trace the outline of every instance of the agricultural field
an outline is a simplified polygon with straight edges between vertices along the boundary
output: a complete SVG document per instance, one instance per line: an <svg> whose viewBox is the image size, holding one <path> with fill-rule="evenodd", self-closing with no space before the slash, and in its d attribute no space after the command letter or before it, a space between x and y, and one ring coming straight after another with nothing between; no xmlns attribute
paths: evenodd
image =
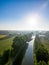
<svg viewBox="0 0 49 65"><path fill-rule="evenodd" d="M49 53L49 40L45 39L46 38L41 38L41 42L42 44L48 51Z"/></svg>
<svg viewBox="0 0 49 65"><path fill-rule="evenodd" d="M9 37L6 39L0 40L0 54L2 54L5 50L10 49L11 49L12 41L13 43L14 36L10 37ZM0 38L2 38L6 36L7 35L0 35Z"/></svg>
<svg viewBox="0 0 49 65"><path fill-rule="evenodd" d="M1 35L0 33L0 39L3 38L4 38L8 35Z"/></svg>

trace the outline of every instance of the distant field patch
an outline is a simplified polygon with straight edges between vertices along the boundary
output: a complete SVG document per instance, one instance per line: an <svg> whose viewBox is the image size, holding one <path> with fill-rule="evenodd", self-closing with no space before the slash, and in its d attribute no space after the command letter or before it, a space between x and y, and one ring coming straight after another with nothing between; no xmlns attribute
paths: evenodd
<svg viewBox="0 0 49 65"><path fill-rule="evenodd" d="M8 35L0 35L0 39L6 37Z"/></svg>
<svg viewBox="0 0 49 65"><path fill-rule="evenodd" d="M49 42L46 38L46 40L43 38L41 38L41 42L48 51L49 53Z"/></svg>
<svg viewBox="0 0 49 65"><path fill-rule="evenodd" d="M11 46L13 42L13 40L15 36L12 37L7 39L0 40L0 54L2 54L5 50L10 49L11 49Z"/></svg>

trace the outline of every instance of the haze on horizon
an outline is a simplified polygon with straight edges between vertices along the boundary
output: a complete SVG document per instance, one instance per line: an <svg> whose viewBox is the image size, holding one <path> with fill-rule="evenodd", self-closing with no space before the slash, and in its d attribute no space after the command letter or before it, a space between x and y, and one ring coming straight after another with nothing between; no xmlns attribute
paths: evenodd
<svg viewBox="0 0 49 65"><path fill-rule="evenodd" d="M0 30L49 30L49 0L0 0Z"/></svg>

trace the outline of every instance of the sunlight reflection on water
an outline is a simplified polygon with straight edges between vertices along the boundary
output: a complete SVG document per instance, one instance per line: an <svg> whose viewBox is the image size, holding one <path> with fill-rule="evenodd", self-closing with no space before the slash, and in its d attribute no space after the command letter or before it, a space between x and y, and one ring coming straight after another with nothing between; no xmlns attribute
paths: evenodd
<svg viewBox="0 0 49 65"><path fill-rule="evenodd" d="M32 36L32 40L29 42L28 43L29 45L26 51L26 53L23 59L22 64L23 65L33 65L33 47L35 36Z"/></svg>

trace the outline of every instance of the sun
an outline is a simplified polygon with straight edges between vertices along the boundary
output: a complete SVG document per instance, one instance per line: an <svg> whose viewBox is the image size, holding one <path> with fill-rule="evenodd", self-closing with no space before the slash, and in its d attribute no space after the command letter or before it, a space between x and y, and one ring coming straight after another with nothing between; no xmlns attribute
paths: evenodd
<svg viewBox="0 0 49 65"><path fill-rule="evenodd" d="M35 27L39 26L37 25L39 20L39 16L37 14L35 15L29 15L27 18L27 25L28 25L35 28Z"/></svg>
<svg viewBox="0 0 49 65"><path fill-rule="evenodd" d="M28 24L32 26L35 26L37 23L37 19L34 17L30 17L28 20Z"/></svg>

